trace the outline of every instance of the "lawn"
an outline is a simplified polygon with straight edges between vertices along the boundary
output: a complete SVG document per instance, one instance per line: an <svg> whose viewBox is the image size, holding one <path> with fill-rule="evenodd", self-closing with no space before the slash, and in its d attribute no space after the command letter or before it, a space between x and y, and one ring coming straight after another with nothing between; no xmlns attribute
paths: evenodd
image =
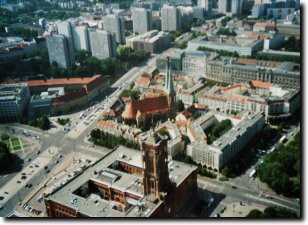
<svg viewBox="0 0 308 225"><path fill-rule="evenodd" d="M10 135L8 139L3 139L1 136L1 141L7 145L9 146L10 151L16 151L21 149L21 143L19 139L20 138L14 137L10 137Z"/></svg>

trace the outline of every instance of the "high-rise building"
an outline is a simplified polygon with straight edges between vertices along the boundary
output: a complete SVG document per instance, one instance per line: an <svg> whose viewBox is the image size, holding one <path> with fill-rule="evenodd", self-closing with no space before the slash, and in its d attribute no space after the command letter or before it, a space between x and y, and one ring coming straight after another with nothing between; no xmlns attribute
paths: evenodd
<svg viewBox="0 0 308 225"><path fill-rule="evenodd" d="M88 34L90 34L90 41L92 52L92 56L96 57L99 59L104 59L110 57L112 57L116 55L116 45L115 36L109 32L102 30L95 30L97 31L92 31Z"/></svg>
<svg viewBox="0 0 308 225"><path fill-rule="evenodd" d="M133 8L132 11L133 29L134 33L136 33L140 34L145 33L151 30L152 30L152 14L151 10L146 9L142 8Z"/></svg>
<svg viewBox="0 0 308 225"><path fill-rule="evenodd" d="M198 0L198 7L200 7L204 8L207 12L211 12L213 7L213 3L212 0Z"/></svg>
<svg viewBox="0 0 308 225"><path fill-rule="evenodd" d="M111 14L103 17L103 22L104 30L108 31L114 34L116 38L116 42L119 44L121 44L125 43L125 36L124 27L124 23L121 17Z"/></svg>
<svg viewBox="0 0 308 225"><path fill-rule="evenodd" d="M235 15L240 15L242 12L242 0L219 0L218 5L218 12L226 14L227 13L231 13Z"/></svg>
<svg viewBox="0 0 308 225"><path fill-rule="evenodd" d="M71 39L63 35L58 34L60 35L55 35L47 37L47 45L50 63L51 65L54 60L58 65L59 67L66 68L70 68L74 63L74 56L73 45Z"/></svg>
<svg viewBox="0 0 308 225"><path fill-rule="evenodd" d="M90 42L89 38L88 27L86 26L75 26L73 27L72 28L72 35L74 50L77 51L78 51L82 50L91 51L90 46Z"/></svg>
<svg viewBox="0 0 308 225"><path fill-rule="evenodd" d="M57 25L58 34L65 35L67 37L68 37L72 38L73 34L72 36L72 26L70 22L68 21L61 21L63 22L59 22L55 25Z"/></svg>
<svg viewBox="0 0 308 225"><path fill-rule="evenodd" d="M166 6L166 5L162 8L161 12L162 28L163 31L176 31L180 29L181 27L181 21L180 12L178 8L173 6Z"/></svg>

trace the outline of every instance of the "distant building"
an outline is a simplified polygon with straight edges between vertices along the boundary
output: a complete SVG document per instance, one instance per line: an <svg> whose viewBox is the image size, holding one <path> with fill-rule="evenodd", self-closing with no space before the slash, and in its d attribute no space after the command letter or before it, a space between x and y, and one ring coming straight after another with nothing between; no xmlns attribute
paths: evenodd
<svg viewBox="0 0 308 225"><path fill-rule="evenodd" d="M90 52L91 52L88 27L86 26L74 26L73 28L72 26L72 31L74 50L77 51L84 50Z"/></svg>
<svg viewBox="0 0 308 225"><path fill-rule="evenodd" d="M142 34L152 30L152 14L151 10L146 9L142 8L132 8L132 12L133 28L133 32L136 34Z"/></svg>
<svg viewBox="0 0 308 225"><path fill-rule="evenodd" d="M165 5L161 10L162 30L165 31L176 31L180 29L181 29L181 19L180 12L178 8L173 6L169 6Z"/></svg>
<svg viewBox="0 0 308 225"><path fill-rule="evenodd" d="M204 92L206 84L199 82L197 84L190 88L186 89L182 89L178 91L177 96L177 100L181 100L184 104L190 106L194 104L194 103L198 101L198 96L199 96Z"/></svg>
<svg viewBox="0 0 308 225"><path fill-rule="evenodd" d="M241 117L231 117L215 112L210 112L195 120L192 124L188 124L187 133L192 143L187 146L187 155L191 156L194 161L218 171L227 163L240 152L244 150L244 148L263 128L265 121L264 116L259 113L256 114L250 113ZM225 119L230 119L233 127L211 144L207 144L207 137L204 132L204 130Z"/></svg>
<svg viewBox="0 0 308 225"><path fill-rule="evenodd" d="M218 3L218 12L225 14L240 15L242 14L242 0L219 0Z"/></svg>
<svg viewBox="0 0 308 225"><path fill-rule="evenodd" d="M188 165L175 161L168 161L167 144L166 139L151 131L143 134L140 141L141 147L141 152L121 146L108 154L96 163L85 170L77 177L69 182L63 187L56 190L49 196L45 197L46 212L49 217L155 217L165 218L179 216L180 211L191 198L196 196L197 186L197 179L196 166Z"/></svg>
<svg viewBox="0 0 308 225"><path fill-rule="evenodd" d="M282 33L278 33L276 34L271 37L264 39L264 50L273 49L281 45L285 42L285 35Z"/></svg>
<svg viewBox="0 0 308 225"><path fill-rule="evenodd" d="M200 7L193 7L193 17L194 19L198 19L200 20L204 19L205 13L204 8Z"/></svg>
<svg viewBox="0 0 308 225"><path fill-rule="evenodd" d="M265 32L274 31L276 30L276 26L275 23L267 22L258 22L254 24L253 29L254 32Z"/></svg>
<svg viewBox="0 0 308 225"><path fill-rule="evenodd" d="M94 31L90 31L90 41L92 52L92 56L93 56L99 59L103 59L116 56L117 52L116 51L116 43L115 36L109 32L102 30L96 30Z"/></svg>
<svg viewBox="0 0 308 225"><path fill-rule="evenodd" d="M124 44L125 42L125 38L124 23L121 17L111 14L103 17L103 22L104 30L110 32L115 35L116 39L116 42L119 44Z"/></svg>
<svg viewBox="0 0 308 225"><path fill-rule="evenodd" d="M300 71L295 67L299 67L293 63L289 62L283 62L283 63L267 61L246 59L240 59L236 60L232 59L222 59L220 60L216 60L208 61L206 67L206 78L220 82L233 83L249 82L252 80L257 80L261 81L268 82L281 86L283 88L290 88L299 89L301 82Z"/></svg>
<svg viewBox="0 0 308 225"><path fill-rule="evenodd" d="M200 7L204 8L207 12L207 13L212 11L213 5L213 0L198 0L198 7Z"/></svg>
<svg viewBox="0 0 308 225"><path fill-rule="evenodd" d="M232 53L236 52L238 55L243 56L250 56L256 52L263 49L263 40L261 40L257 37L255 37L251 38L244 35L240 35L235 38L233 37L212 36L210 37L199 37L188 42L188 46L187 48L191 50L198 50L199 47L203 47L208 48L215 50L222 50L227 51Z"/></svg>
<svg viewBox="0 0 308 225"><path fill-rule="evenodd" d="M171 43L170 34L165 32L156 30L153 30L146 33L135 36L129 37L126 40L126 46L130 47L134 49L144 50L144 51L152 53L159 53L166 49L170 47Z"/></svg>
<svg viewBox="0 0 308 225"><path fill-rule="evenodd" d="M75 62L73 47L73 45L71 39L66 37L63 35L55 35L51 36L47 36L47 45L49 57L50 65L54 62L56 62L60 68L71 68Z"/></svg>
<svg viewBox="0 0 308 225"><path fill-rule="evenodd" d="M1 84L0 87L0 123L20 122L26 111L26 108L30 98L30 94L28 86L26 83L21 83L19 84Z"/></svg>

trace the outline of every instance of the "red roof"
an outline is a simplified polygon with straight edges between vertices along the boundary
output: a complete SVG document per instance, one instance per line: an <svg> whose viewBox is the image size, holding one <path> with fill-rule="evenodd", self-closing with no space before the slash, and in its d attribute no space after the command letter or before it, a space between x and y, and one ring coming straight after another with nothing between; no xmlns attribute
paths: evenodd
<svg viewBox="0 0 308 225"><path fill-rule="evenodd" d="M89 85L89 88L92 88L93 83L98 82L104 80L105 82L105 79L100 75L96 75L92 77L78 78L62 78L58 79L40 80L36 80L24 81L29 84L28 85L29 87L38 86L45 86L64 85L78 85L76 84L85 85Z"/></svg>
<svg viewBox="0 0 308 225"><path fill-rule="evenodd" d="M138 78L136 82L137 84L142 85L148 86L150 83L150 75L146 73L143 74L139 77Z"/></svg>
<svg viewBox="0 0 308 225"><path fill-rule="evenodd" d="M168 99L167 101L167 96L163 95L161 96L148 96L145 98L141 100L132 100L126 108L124 112L122 113L122 117L125 119L136 119L137 113L141 114L142 115L150 113L152 114L160 112L165 112L169 110Z"/></svg>
<svg viewBox="0 0 308 225"><path fill-rule="evenodd" d="M116 127L116 123L112 121L108 121L102 120L98 122L98 127L106 127L111 129L115 129Z"/></svg>
<svg viewBox="0 0 308 225"><path fill-rule="evenodd" d="M252 80L250 83L250 85L256 88L258 88L269 89L272 85L273 84L269 82L265 82L257 80Z"/></svg>

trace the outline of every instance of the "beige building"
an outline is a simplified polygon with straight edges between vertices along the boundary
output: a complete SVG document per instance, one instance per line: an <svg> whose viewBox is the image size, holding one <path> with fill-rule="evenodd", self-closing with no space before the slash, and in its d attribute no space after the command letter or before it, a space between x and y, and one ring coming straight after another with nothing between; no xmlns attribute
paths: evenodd
<svg viewBox="0 0 308 225"><path fill-rule="evenodd" d="M248 113L240 117L231 117L215 112L210 112L199 118L190 125L187 133L192 143L187 146L187 155L191 156L194 161L218 171L228 162L239 153L252 138L262 130L265 122L264 116L260 113L255 114L253 113ZM230 119L232 123L233 127L211 144L207 145L207 138L203 131L207 128L220 121L225 119Z"/></svg>
<svg viewBox="0 0 308 225"><path fill-rule="evenodd" d="M284 63L265 61L261 61L246 59L240 59L236 60L231 58L228 59L226 58L221 60L215 60L207 62L206 69L206 78L217 81L222 82L231 83L231 84L243 82L249 82L252 80L257 80L261 81L268 82L279 85L283 88L300 88L300 83L301 79L300 72L295 69L295 64L290 62L282 62Z"/></svg>

